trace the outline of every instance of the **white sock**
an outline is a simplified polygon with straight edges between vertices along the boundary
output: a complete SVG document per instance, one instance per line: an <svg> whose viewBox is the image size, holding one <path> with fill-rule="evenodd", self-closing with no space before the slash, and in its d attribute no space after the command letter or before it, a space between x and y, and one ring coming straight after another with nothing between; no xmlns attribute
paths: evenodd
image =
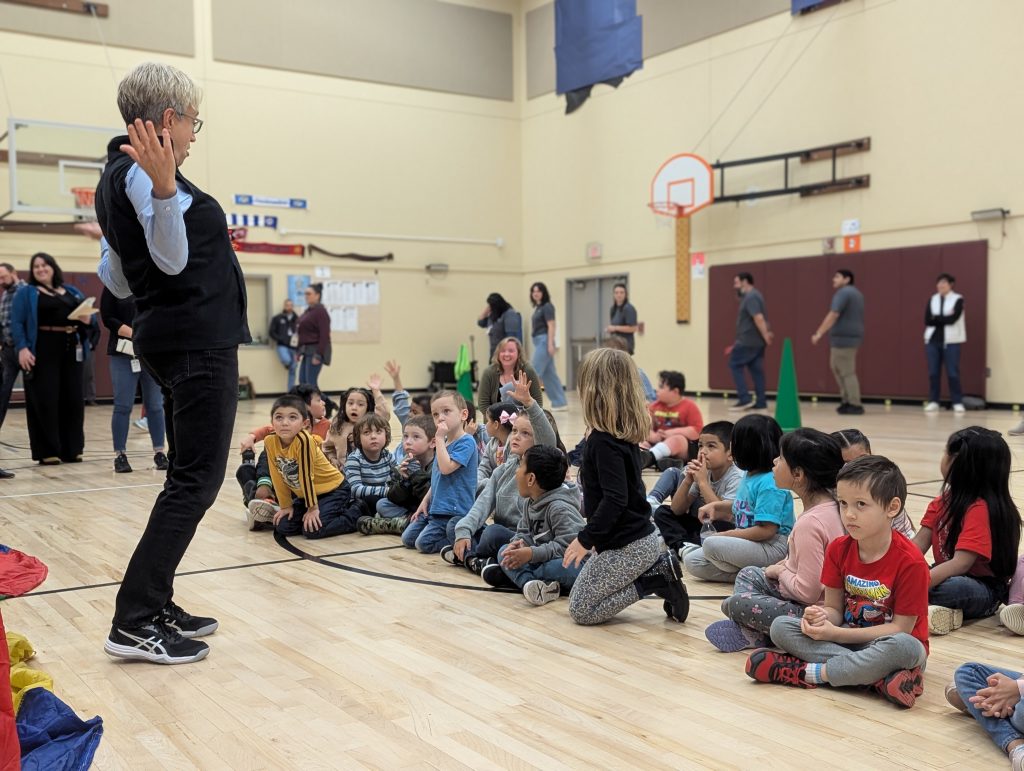
<svg viewBox="0 0 1024 771"><path fill-rule="evenodd" d="M665 442L659 442L653 446L650 451L656 460L660 460L668 457L671 455L671 451Z"/></svg>

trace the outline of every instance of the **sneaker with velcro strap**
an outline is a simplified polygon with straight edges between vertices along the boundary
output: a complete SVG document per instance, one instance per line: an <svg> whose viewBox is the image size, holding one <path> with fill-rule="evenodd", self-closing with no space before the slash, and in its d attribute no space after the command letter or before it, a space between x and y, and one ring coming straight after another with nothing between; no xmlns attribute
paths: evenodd
<svg viewBox="0 0 1024 771"><path fill-rule="evenodd" d="M196 662L206 657L209 652L209 646L204 642L186 638L159 620L159 618L147 623L131 627L113 626L104 645L104 652L115 658L145 661L170 665Z"/></svg>
<svg viewBox="0 0 1024 771"><path fill-rule="evenodd" d="M179 633L182 637L189 638L205 636L213 633L220 626L215 618L194 616L184 610L173 602L168 602L159 617L159 621Z"/></svg>

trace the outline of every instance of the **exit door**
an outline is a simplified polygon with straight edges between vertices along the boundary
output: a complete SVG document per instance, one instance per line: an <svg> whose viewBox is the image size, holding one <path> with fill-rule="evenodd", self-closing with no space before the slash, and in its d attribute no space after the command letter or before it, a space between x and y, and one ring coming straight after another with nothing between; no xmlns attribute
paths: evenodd
<svg viewBox="0 0 1024 771"><path fill-rule="evenodd" d="M567 313L567 338L569 343L567 387L577 388L576 377L580 362L586 354L600 346L607 336L604 331L610 320L610 310L614 302L613 289L617 283L628 284L628 276L621 275L568 279L566 283Z"/></svg>

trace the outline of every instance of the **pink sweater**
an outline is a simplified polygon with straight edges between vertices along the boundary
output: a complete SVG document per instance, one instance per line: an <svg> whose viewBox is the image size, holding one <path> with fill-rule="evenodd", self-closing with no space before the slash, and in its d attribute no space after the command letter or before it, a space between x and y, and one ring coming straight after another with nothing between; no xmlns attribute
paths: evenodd
<svg viewBox="0 0 1024 771"><path fill-rule="evenodd" d="M829 542L845 533L837 504L833 501L827 501L804 511L796 521L788 541L789 553L779 578L781 593L786 598L806 606L823 603L824 590L821 579L825 551Z"/></svg>

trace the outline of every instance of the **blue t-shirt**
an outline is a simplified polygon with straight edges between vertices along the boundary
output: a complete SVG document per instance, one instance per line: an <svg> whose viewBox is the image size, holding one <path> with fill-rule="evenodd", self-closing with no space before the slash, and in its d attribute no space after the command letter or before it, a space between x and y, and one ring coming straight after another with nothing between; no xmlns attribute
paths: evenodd
<svg viewBox="0 0 1024 771"><path fill-rule="evenodd" d="M776 486L772 472L745 476L741 482L732 506L736 528L745 529L759 523L775 524L779 526L779 535L789 535L795 522L793 500L789 490L781 490Z"/></svg>
<svg viewBox="0 0 1024 771"><path fill-rule="evenodd" d="M429 511L430 516L464 516L472 507L475 499L477 469L479 458L476 437L464 433L459 438L446 445L449 454L452 460L460 464L460 468L449 474L442 474L438 462L433 463L431 479L431 497Z"/></svg>

